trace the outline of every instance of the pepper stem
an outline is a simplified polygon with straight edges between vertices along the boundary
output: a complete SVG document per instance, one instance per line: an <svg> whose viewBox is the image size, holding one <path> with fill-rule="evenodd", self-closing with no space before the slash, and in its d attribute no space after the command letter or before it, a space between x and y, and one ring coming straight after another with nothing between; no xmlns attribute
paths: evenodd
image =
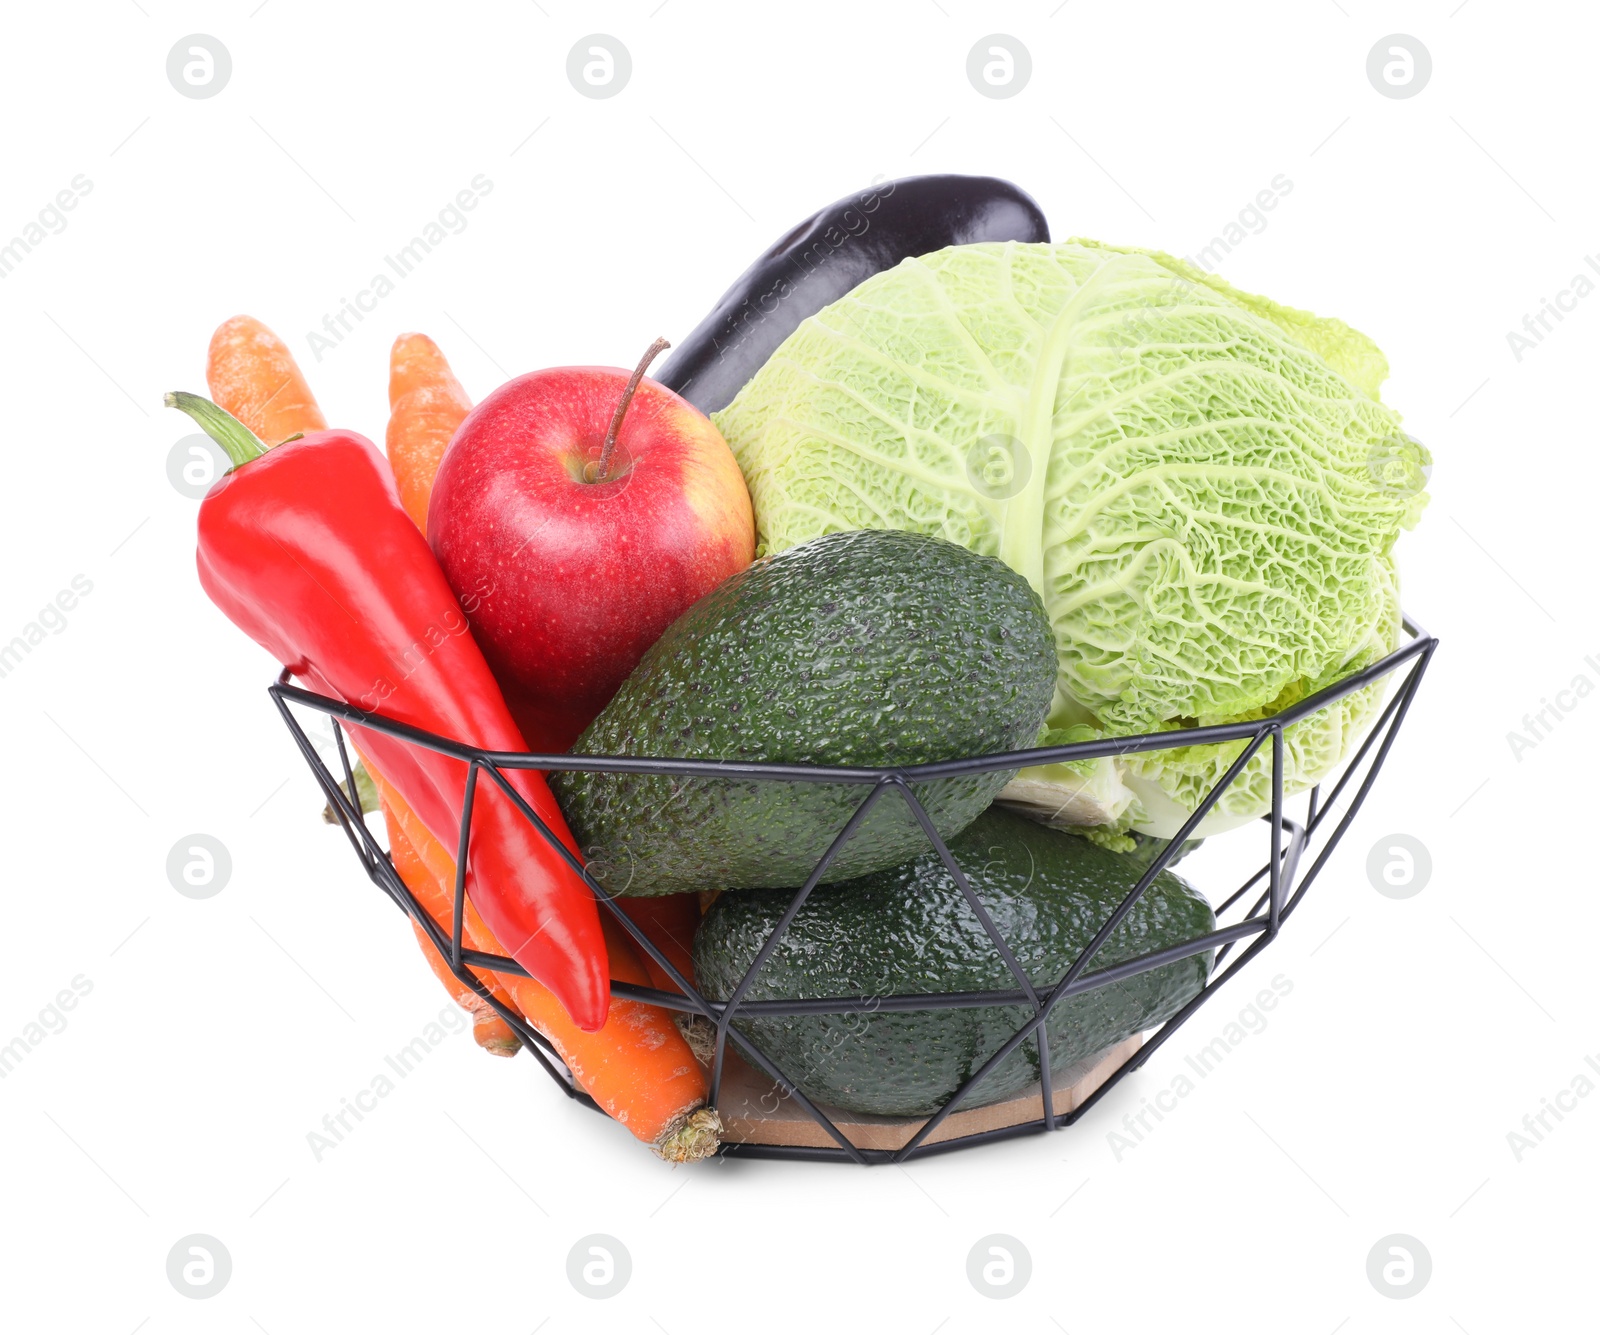
<svg viewBox="0 0 1600 1335"><path fill-rule="evenodd" d="M268 448L249 428L222 408L204 397L186 392L168 392L164 397L164 405L182 411L192 418L212 440L222 448L229 458L232 468L238 468L265 453Z"/></svg>
<svg viewBox="0 0 1600 1335"><path fill-rule="evenodd" d="M600 483L606 480L617 436L630 403L651 362L663 351L671 346L670 342L659 336L648 348L629 379L617 406L605 438L593 480Z"/></svg>

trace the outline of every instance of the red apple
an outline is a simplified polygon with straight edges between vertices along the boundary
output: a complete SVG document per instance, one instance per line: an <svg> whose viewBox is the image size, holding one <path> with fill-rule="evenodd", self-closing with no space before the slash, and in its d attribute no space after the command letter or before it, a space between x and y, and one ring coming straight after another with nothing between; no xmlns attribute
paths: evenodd
<svg viewBox="0 0 1600 1335"><path fill-rule="evenodd" d="M659 341L634 373L607 367L556 368L523 375L496 389L462 421L440 465L428 510L428 537L532 751L565 752L615 693L649 647L682 612L754 558L754 524L749 494L727 443L704 414L664 386L642 376L662 345Z"/></svg>

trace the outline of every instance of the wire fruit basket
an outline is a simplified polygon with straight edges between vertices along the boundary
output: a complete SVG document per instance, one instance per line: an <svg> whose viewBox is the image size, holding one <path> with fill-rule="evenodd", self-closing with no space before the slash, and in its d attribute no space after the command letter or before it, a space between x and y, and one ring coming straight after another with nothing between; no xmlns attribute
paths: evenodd
<svg viewBox="0 0 1600 1335"><path fill-rule="evenodd" d="M447 936L407 889L362 817L342 726L354 724L467 763L463 821L469 822L475 789L486 776L590 887L621 929L681 988L681 994L613 981L612 994L702 1017L716 1031L710 1059L709 1098L732 1132L718 1153L751 1157L885 1164L1072 1125L1173 1035L1216 990L1270 943L1310 889L1366 799L1402 725L1438 642L1406 617L1406 642L1382 660L1275 715L1256 720L893 768L861 768L639 757L600 757L486 752L291 685L286 670L268 690L370 879L426 932L459 980L476 991L510 1025L564 1094L599 1112L537 1028L496 1000L471 968L526 975L514 959L463 948L464 858L457 869L452 932ZM880 800L903 800L969 901L976 902L958 865L912 790L920 782L1048 764L1218 743L1243 743L1240 754L1186 823L1150 863L1064 974L1044 989L1028 978L986 913L977 915L1018 985L1014 990L755 1001L745 996L788 925L873 805ZM727 1001L710 1000L637 928L508 783L504 772L520 769L652 774L778 783L846 783L860 786L864 798L810 874ZM843 1114L815 1103L734 1021L741 1015L771 1017L1021 1006L1032 1014L932 1115L907 1122ZM1271 810L1265 817L1267 857L1251 877L1215 906L1215 931L1090 972L1096 954L1251 760L1264 749L1271 757ZM1217 952L1206 985L1165 1023L1065 1070L1052 1072L1046 1022L1064 1000L1207 951ZM1324 784L1310 789L1299 821L1284 814L1284 732L1294 723L1403 669L1404 674L1359 747ZM1017 1049L1032 1042L1041 1076L1036 1091L998 1106L962 1109L962 1100ZM330 718L343 776L332 771L295 714L295 706Z"/></svg>

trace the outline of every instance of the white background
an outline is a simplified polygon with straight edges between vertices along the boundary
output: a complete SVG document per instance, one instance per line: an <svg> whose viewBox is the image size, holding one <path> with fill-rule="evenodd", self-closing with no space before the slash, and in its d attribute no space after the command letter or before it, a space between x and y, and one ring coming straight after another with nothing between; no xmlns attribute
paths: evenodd
<svg viewBox="0 0 1600 1335"><path fill-rule="evenodd" d="M0 686L6 752L5 967L0 973L0 1044L82 975L93 991L0 1082L0 1319L8 1329L96 1332L426 1330L875 1330L1508 1331L1592 1324L1599 1096L1584 1099L1518 1162L1506 1138L1600 1054L1591 833L1600 699L1590 697L1518 760L1506 735L1600 654L1594 599L1596 443L1591 389L1600 299L1585 300L1519 363L1505 338L1600 247L1592 153L1597 25L1576 6L1311 0L1224 5L912 1L844 6L486 1L454 6L102 0L6 7L0 104L6 126L0 240L16 233L80 172L93 190L0 284L0 355L6 414L0 641L82 574L94 589ZM159 406L164 389L202 389L205 342L223 317L253 312L289 339L330 419L382 439L388 344L403 329L431 332L476 398L518 371L565 363L630 364L653 335L682 336L752 256L801 217L876 177L974 171L1011 177L1039 198L1056 232L1196 252L1281 172L1294 189L1220 268L1239 286L1348 320L1377 339L1394 367L1385 396L1436 454L1432 506L1400 546L1407 606L1444 644L1369 809L1279 942L1076 1129L895 1168L722 1162L672 1171L615 1127L559 1098L530 1058L499 1063L453 1037L319 1163L306 1136L436 1015L443 1001L399 916L364 880L268 701L274 666L203 599L193 572L195 504L168 485L166 454L193 426ZM455 235L319 363L305 337L479 172L494 188ZM1293 992L1153 1133L1120 1154L1107 1138L1280 972ZM581 98L564 77L567 50L591 32L613 33L632 53L632 82L611 100ZM967 1251L990 1232L1018 1237L1033 1255L1033 1280L1008 1303L982 1298L967 1281ZM164 1273L172 1243L196 1231L222 1239L234 1259L231 1282L207 1302L180 1296ZM995 30L1027 44L1033 79L1014 99L980 98L964 74L969 48ZM619 1297L589 1301L566 1281L568 1248L596 1231L624 1241L634 1273ZM180 898L164 873L169 848L196 831L227 845L234 873L214 899ZM1386 1299L1366 1279L1368 1249L1396 1231L1426 1243L1434 1275L1415 1299ZM1434 75L1414 99L1380 97L1364 73L1369 48L1396 31L1428 46ZM232 52L232 81L210 100L181 98L164 74L168 49L198 31ZM1427 845L1433 878L1414 899L1381 898L1366 878L1367 851L1395 831Z"/></svg>

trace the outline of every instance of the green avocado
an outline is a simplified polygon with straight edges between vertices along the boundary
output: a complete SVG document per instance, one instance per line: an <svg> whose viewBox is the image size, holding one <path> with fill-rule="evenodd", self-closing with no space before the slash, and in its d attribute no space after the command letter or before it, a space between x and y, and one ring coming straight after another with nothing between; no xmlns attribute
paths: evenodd
<svg viewBox="0 0 1600 1335"><path fill-rule="evenodd" d="M573 748L575 754L888 767L1006 752L1031 746L1052 700L1056 671L1055 645L1040 599L1025 580L1002 563L938 538L897 531L863 530L828 535L754 563L695 604L668 628ZM611 893L634 896L802 884L871 788L861 784L565 772L551 780L558 800L596 879ZM828 869L828 881L891 867L927 847L926 838L898 792L885 792ZM953 836L985 809L1015 771L917 783L913 788L943 838Z"/></svg>
<svg viewBox="0 0 1600 1335"><path fill-rule="evenodd" d="M1017 990L1017 983L948 869L932 851L890 870L813 890L745 995L751 1001ZM878 1010L869 1004L851 1013L736 1017L733 1026L755 1043L809 1098L847 1111L905 1117L936 1112L1030 1016L1023 1006L901 1011ZM1142 869L1137 861L995 807L948 845L972 889L1035 988L1043 993L1058 982L1137 881ZM1050 1060L1055 1071L1167 1020L1202 990L1210 974L1213 952L1206 951L1059 1001L1049 1018ZM720 895L698 928L693 953L697 982L708 999L728 1000L791 902L792 890ZM1161 872L1090 963L1089 972L1201 937L1215 929L1215 915L1203 897L1175 874ZM959 1105L969 1108L1014 1097L1040 1078L1036 1040L1029 1038L1000 1063Z"/></svg>

